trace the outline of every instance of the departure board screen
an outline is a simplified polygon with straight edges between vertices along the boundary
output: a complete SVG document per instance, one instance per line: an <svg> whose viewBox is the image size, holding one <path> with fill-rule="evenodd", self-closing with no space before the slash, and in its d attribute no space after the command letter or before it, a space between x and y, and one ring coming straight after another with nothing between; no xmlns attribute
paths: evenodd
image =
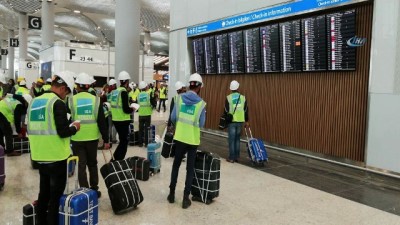
<svg viewBox="0 0 400 225"><path fill-rule="evenodd" d="M200 74L204 74L204 67L205 69L204 62L204 54L203 39L201 38L197 39L195 39L192 41L192 45L194 56L194 62L195 72Z"/></svg>
<svg viewBox="0 0 400 225"><path fill-rule="evenodd" d="M261 50L262 72L278 72L281 70L280 55L279 31L279 26L278 24L275 24L266 26L260 28Z"/></svg>
<svg viewBox="0 0 400 225"><path fill-rule="evenodd" d="M205 65L205 74L214 74L217 72L216 59L215 39L215 37L214 36L211 36L203 38L203 42L205 51L204 55Z"/></svg>
<svg viewBox="0 0 400 225"><path fill-rule="evenodd" d="M281 54L281 71L285 72L296 71L301 71L302 69L301 36L301 25L300 20L295 20L287 22L280 24L280 32Z"/></svg>
<svg viewBox="0 0 400 225"><path fill-rule="evenodd" d="M348 10L327 15L326 19L327 23L328 31L328 70L355 70L356 64L356 49L347 45L347 40L355 36L355 29L356 15L355 10Z"/></svg>
<svg viewBox="0 0 400 225"><path fill-rule="evenodd" d="M313 17L307 18L302 20L302 45L303 49L302 53L303 67L303 71L316 71L327 70L327 58L326 35L326 18L324 14L320 16Z"/></svg>
<svg viewBox="0 0 400 225"><path fill-rule="evenodd" d="M220 75L221 74L229 73L230 69L229 60L229 49L228 34L221 34L215 36L216 45L216 51L217 67L217 71Z"/></svg>
<svg viewBox="0 0 400 225"><path fill-rule="evenodd" d="M233 73L244 73L245 71L244 49L243 31L236 31L228 34L229 38L229 45L230 65L230 72Z"/></svg>
<svg viewBox="0 0 400 225"><path fill-rule="evenodd" d="M244 31L245 54L246 72L247 73L260 73L261 71L261 58L260 41L260 37L259 28L253 28Z"/></svg>

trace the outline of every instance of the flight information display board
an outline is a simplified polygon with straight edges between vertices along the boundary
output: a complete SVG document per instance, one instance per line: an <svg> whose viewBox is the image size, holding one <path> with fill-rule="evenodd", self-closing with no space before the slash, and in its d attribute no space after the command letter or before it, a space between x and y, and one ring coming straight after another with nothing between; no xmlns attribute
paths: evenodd
<svg viewBox="0 0 400 225"><path fill-rule="evenodd" d="M281 56L281 71L285 72L300 71L302 70L302 54L301 49L302 51L301 42L301 24L300 20L295 20L293 21L285 22L280 24L280 34Z"/></svg>
<svg viewBox="0 0 400 225"><path fill-rule="evenodd" d="M214 74L217 72L216 59L215 39L215 37L214 36L210 36L208 37L204 37L203 40L204 47L205 51L204 55L205 65L205 74Z"/></svg>
<svg viewBox="0 0 400 225"><path fill-rule="evenodd" d="M262 72L278 72L281 70L280 55L279 31L279 24L267 25L269 26L260 27L261 50Z"/></svg>
<svg viewBox="0 0 400 225"><path fill-rule="evenodd" d="M303 71L316 71L327 70L327 63L326 30L326 19L325 15L324 15L302 19L302 46L303 48L302 53L303 67Z"/></svg>
<svg viewBox="0 0 400 225"><path fill-rule="evenodd" d="M260 37L259 28L253 28L244 31L244 39L245 53L246 73L260 73L261 71L261 60L260 41Z"/></svg>
<svg viewBox="0 0 400 225"><path fill-rule="evenodd" d="M217 73L222 74L229 73L230 69L229 60L229 49L228 34L224 33L226 34L215 35L216 46L216 50L217 68Z"/></svg>
<svg viewBox="0 0 400 225"><path fill-rule="evenodd" d="M205 66L204 65L204 54L203 39L201 38L197 39L194 39L192 42L193 53L194 59L194 64L195 72L203 75Z"/></svg>
<svg viewBox="0 0 400 225"><path fill-rule="evenodd" d="M326 18L328 30L328 70L355 70L356 64L356 50L354 47L350 47L347 43L348 40L355 36L355 32L356 14L355 10L348 10L327 15Z"/></svg>
<svg viewBox="0 0 400 225"><path fill-rule="evenodd" d="M234 32L228 33L229 41L229 45L230 65L230 73L244 73L245 71L244 49L243 31L236 31Z"/></svg>

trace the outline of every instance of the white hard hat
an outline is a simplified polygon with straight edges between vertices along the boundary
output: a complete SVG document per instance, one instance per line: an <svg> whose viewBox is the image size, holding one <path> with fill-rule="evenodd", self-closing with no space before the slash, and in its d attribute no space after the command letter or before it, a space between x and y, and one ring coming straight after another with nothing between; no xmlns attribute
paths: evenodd
<svg viewBox="0 0 400 225"><path fill-rule="evenodd" d="M96 81L93 76L90 76L91 82L91 84L95 83Z"/></svg>
<svg viewBox="0 0 400 225"><path fill-rule="evenodd" d="M72 92L74 88L74 82L75 84L74 79L75 73L74 73L70 71L61 71L61 72L54 74L63 80L67 85L67 86L70 90Z"/></svg>
<svg viewBox="0 0 400 225"><path fill-rule="evenodd" d="M236 80L232 80L234 81L231 81L230 86L230 90L234 91L238 89L239 88L239 84Z"/></svg>
<svg viewBox="0 0 400 225"><path fill-rule="evenodd" d="M145 89L147 87L147 83L145 81L141 81L139 84L139 89Z"/></svg>
<svg viewBox="0 0 400 225"><path fill-rule="evenodd" d="M110 79L108 83L109 87L110 86L117 84L116 80L114 79Z"/></svg>
<svg viewBox="0 0 400 225"><path fill-rule="evenodd" d="M75 83L80 84L88 85L92 84L92 81L90 76L86 73L79 73L75 81Z"/></svg>
<svg viewBox="0 0 400 225"><path fill-rule="evenodd" d="M50 79L49 77L46 81L46 82L50 82L51 84L52 81L51 77Z"/></svg>
<svg viewBox="0 0 400 225"><path fill-rule="evenodd" d="M124 71L121 71L118 76L118 80L122 81L125 80L130 80L130 76L128 72Z"/></svg>
<svg viewBox="0 0 400 225"><path fill-rule="evenodd" d="M197 82L201 84L202 87L203 85L202 78L200 74L196 73L195 73L191 75L190 75L189 79L189 83L192 82Z"/></svg>
<svg viewBox="0 0 400 225"><path fill-rule="evenodd" d="M23 97L28 104L30 104L32 100L32 96L28 94L24 94Z"/></svg>
<svg viewBox="0 0 400 225"><path fill-rule="evenodd" d="M19 85L26 85L26 84L25 80L21 80L23 81L20 81Z"/></svg>
<svg viewBox="0 0 400 225"><path fill-rule="evenodd" d="M136 88L136 84L134 82L130 82L132 83L129 83L129 87L132 89L134 89L135 86Z"/></svg>
<svg viewBox="0 0 400 225"><path fill-rule="evenodd" d="M177 81L175 84L175 88L177 91L183 88L184 87L185 87L184 83L180 81Z"/></svg>

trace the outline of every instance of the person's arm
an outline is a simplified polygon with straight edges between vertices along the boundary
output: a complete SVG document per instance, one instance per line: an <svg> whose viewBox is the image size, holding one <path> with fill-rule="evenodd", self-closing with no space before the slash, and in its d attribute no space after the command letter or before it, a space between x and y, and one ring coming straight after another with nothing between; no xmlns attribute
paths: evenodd
<svg viewBox="0 0 400 225"><path fill-rule="evenodd" d="M109 143L108 127L106 123L106 120L104 115L104 111L102 105L99 106L99 107L97 119L97 124L101 134L104 141L104 143Z"/></svg>
<svg viewBox="0 0 400 225"><path fill-rule="evenodd" d="M18 104L15 109L14 112L14 123L16 130L16 131L19 135L21 132L21 118L24 113L25 109L24 111L24 106L22 104Z"/></svg>
<svg viewBox="0 0 400 225"><path fill-rule="evenodd" d="M70 124L67 118L67 109L65 103L60 99L54 103L53 109L55 126L56 126L57 134L62 138L64 138L69 137L77 133L77 128L74 126L70 126Z"/></svg>
<svg viewBox="0 0 400 225"><path fill-rule="evenodd" d="M199 127L202 128L204 127L205 123L206 115L206 111L205 107L204 107L201 113L199 121Z"/></svg>
<svg viewBox="0 0 400 225"><path fill-rule="evenodd" d="M176 106L175 104L171 113L171 122L172 124L176 124L177 119L176 116L176 109L177 111Z"/></svg>
<svg viewBox="0 0 400 225"><path fill-rule="evenodd" d="M245 118L245 122L248 122L249 118L248 113L248 108L247 101L246 99L244 106Z"/></svg>
<svg viewBox="0 0 400 225"><path fill-rule="evenodd" d="M228 98L225 99L225 104L224 109L225 113L229 113L229 105Z"/></svg>
<svg viewBox="0 0 400 225"><path fill-rule="evenodd" d="M134 111L132 110L134 109L130 108L128 98L128 93L126 91L122 91L121 94L122 104L122 108L124 112L124 113L129 114L130 114Z"/></svg>
<svg viewBox="0 0 400 225"><path fill-rule="evenodd" d="M171 100L170 107L170 114L168 120L168 124L166 124L170 127L172 125L171 116L174 106L174 99L176 98L172 98Z"/></svg>

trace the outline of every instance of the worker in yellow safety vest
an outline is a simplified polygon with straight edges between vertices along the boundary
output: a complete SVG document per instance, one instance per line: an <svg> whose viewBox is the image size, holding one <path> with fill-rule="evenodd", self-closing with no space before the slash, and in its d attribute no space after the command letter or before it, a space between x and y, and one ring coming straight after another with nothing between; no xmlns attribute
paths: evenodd
<svg viewBox="0 0 400 225"><path fill-rule="evenodd" d="M150 95L147 90L148 90L148 86L146 82L142 80L139 84L139 86L140 92L137 98L138 103L140 107L138 111L139 115L139 147L143 147L141 146L147 147L148 143L148 135L147 128L150 127L151 123L151 119L152 109L150 101Z"/></svg>
<svg viewBox="0 0 400 225"><path fill-rule="evenodd" d="M166 111L166 107L165 103L167 99L168 89L167 90L167 85L165 84L161 84L161 86L159 94L159 104L157 112L160 112L161 106L162 103L163 105L164 112Z"/></svg>

